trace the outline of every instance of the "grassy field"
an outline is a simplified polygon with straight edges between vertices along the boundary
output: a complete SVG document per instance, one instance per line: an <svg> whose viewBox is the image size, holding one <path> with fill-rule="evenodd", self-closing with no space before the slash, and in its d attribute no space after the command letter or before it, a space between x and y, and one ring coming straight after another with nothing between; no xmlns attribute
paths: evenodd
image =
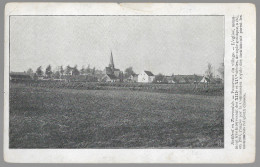
<svg viewBox="0 0 260 167"><path fill-rule="evenodd" d="M11 84L10 95L10 148L156 148L198 148L223 147L224 133L223 116L224 118L224 96L214 96L183 94L175 94L152 92L124 90L95 90L51 88Z"/></svg>
<svg viewBox="0 0 260 167"><path fill-rule="evenodd" d="M196 95L217 96L223 96L224 94L224 85L222 84L209 84L209 85L201 83L199 84L172 84L150 83L140 83L118 82L111 83L97 82L76 82L54 81L42 81L40 80L36 81L32 80L32 81L19 82L15 83L21 86L39 87L46 88L64 88L82 90L130 90L135 91L156 92L160 93L179 94L192 94Z"/></svg>

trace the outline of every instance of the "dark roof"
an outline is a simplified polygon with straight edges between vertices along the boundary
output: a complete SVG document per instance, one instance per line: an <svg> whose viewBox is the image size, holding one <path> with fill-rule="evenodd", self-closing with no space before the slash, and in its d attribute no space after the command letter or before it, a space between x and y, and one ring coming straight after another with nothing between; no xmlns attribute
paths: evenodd
<svg viewBox="0 0 260 167"><path fill-rule="evenodd" d="M187 81L181 76L178 75L173 77L174 82L179 83L185 83Z"/></svg>
<svg viewBox="0 0 260 167"><path fill-rule="evenodd" d="M25 80L32 79L30 75L26 73L20 72L12 72L11 71L10 76L12 79L17 79L24 80L27 79Z"/></svg>
<svg viewBox="0 0 260 167"><path fill-rule="evenodd" d="M11 76L17 75L24 76L30 76L30 75L24 72L11 72L10 75Z"/></svg>
<svg viewBox="0 0 260 167"><path fill-rule="evenodd" d="M149 76L154 76L154 74L152 72L148 71L143 71Z"/></svg>
<svg viewBox="0 0 260 167"><path fill-rule="evenodd" d="M111 74L107 74L107 76L111 79L117 79L117 77L115 75Z"/></svg>
<svg viewBox="0 0 260 167"><path fill-rule="evenodd" d="M195 75L175 75L173 78L175 82L180 83L189 83L200 82L202 80L203 76Z"/></svg>
<svg viewBox="0 0 260 167"><path fill-rule="evenodd" d="M177 81L175 81L173 76L165 76L165 77L168 82L173 82L171 81L175 82Z"/></svg>
<svg viewBox="0 0 260 167"><path fill-rule="evenodd" d="M131 74L131 76L135 77L139 75L137 74Z"/></svg>

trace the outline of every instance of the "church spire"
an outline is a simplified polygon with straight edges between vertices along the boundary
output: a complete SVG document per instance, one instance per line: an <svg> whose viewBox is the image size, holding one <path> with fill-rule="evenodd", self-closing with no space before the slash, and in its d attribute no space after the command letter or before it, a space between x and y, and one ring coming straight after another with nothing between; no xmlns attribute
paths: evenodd
<svg viewBox="0 0 260 167"><path fill-rule="evenodd" d="M111 54L109 66L110 67L114 69L115 68L114 64L112 51L111 50Z"/></svg>

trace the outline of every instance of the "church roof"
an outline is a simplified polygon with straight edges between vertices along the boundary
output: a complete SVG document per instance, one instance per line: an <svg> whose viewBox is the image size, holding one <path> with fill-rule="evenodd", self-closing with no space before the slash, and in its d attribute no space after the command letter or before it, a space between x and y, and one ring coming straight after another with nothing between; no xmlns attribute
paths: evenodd
<svg viewBox="0 0 260 167"><path fill-rule="evenodd" d="M111 50L111 55L110 60L109 67L115 68L114 64L112 51Z"/></svg>

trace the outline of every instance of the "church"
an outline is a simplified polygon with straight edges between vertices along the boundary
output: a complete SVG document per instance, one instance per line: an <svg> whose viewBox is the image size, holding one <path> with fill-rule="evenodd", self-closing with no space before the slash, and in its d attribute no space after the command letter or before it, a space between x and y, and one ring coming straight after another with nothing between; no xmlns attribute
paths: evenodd
<svg viewBox="0 0 260 167"><path fill-rule="evenodd" d="M119 82L123 81L123 72L116 68L115 67L113 58L113 54L111 50L111 52L110 61L108 67L105 67L104 71L103 72L104 76L102 77L102 81L105 82Z"/></svg>

